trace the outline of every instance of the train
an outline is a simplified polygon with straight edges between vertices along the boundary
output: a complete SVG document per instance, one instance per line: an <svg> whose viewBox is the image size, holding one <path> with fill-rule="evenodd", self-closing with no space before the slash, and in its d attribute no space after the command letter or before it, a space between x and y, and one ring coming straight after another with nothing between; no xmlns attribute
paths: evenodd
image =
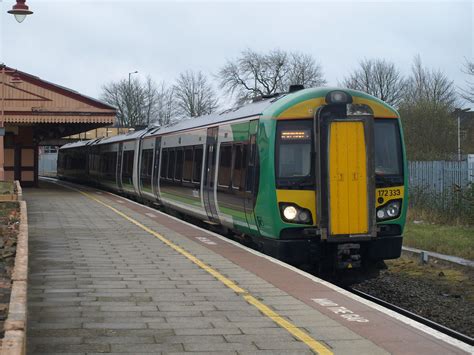
<svg viewBox="0 0 474 355"><path fill-rule="evenodd" d="M252 245L264 253L294 265L311 265L318 268L335 270L362 269L400 256L407 209L407 163L400 116L395 109L377 98L359 91L341 88L319 88L303 89L296 87L285 93L261 97L250 103L217 113L186 119L162 127L152 127L122 135L66 144L59 149L57 169L58 178L94 185L170 211L222 230Z"/></svg>

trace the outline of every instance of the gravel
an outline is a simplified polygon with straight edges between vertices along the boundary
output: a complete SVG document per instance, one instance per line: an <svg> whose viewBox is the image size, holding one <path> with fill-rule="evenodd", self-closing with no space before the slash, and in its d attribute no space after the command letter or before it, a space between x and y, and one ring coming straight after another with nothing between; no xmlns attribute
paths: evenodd
<svg viewBox="0 0 474 355"><path fill-rule="evenodd" d="M405 270L401 271L396 267L392 268L389 263L389 268L382 271L378 277L351 286L352 287L429 319L466 335L474 338L474 302L472 269L467 271L467 278L451 278L451 274L445 269L437 269L429 268L426 273L420 272L420 267L415 265L412 273Z"/></svg>

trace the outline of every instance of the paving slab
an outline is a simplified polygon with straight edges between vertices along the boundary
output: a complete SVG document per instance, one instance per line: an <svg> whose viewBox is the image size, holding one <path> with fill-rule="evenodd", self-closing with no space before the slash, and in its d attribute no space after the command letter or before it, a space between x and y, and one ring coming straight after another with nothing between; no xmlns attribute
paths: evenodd
<svg viewBox="0 0 474 355"><path fill-rule="evenodd" d="M30 268L28 352L32 354L47 353L132 353L178 353L301 354L312 353L309 343L294 335L295 328L331 353L339 354L358 353L371 354L404 353L396 350L398 339L385 336L381 342L365 336L363 331L346 322L301 296L310 283L303 284L299 275L233 245L219 240L210 233L208 237L216 239L215 247L203 244L197 237L207 234L157 212L150 217L150 210L120 198L85 188L90 197L56 184L42 182L39 189L24 189L24 197L28 204L30 231ZM414 339L421 350L446 354L462 354L459 349L417 332ZM343 296L335 296L319 283L313 289L320 291L319 295L341 301ZM284 287L276 281L277 273L286 277L291 274L293 280ZM190 259L177 249L183 250L207 266L203 267ZM146 231L161 235L178 249ZM237 292L228 286L228 281L245 292ZM354 309L367 310L358 304L349 303ZM215 277L212 270L219 273L227 282ZM389 318L376 315L374 322ZM111 208L89 198L100 199ZM127 219L117 213L114 209L126 215Z"/></svg>

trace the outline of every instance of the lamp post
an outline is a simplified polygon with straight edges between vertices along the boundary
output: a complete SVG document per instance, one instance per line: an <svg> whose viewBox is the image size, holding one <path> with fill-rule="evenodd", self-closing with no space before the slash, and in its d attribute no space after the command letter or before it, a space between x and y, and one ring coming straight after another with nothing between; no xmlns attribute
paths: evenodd
<svg viewBox="0 0 474 355"><path fill-rule="evenodd" d="M128 75L128 86L127 91L128 89L127 100L127 113L128 117L127 118L128 120L127 125L130 126L131 122L132 101L131 79L131 77L133 74L137 74L139 72L136 70L132 72L129 72Z"/></svg>
<svg viewBox="0 0 474 355"><path fill-rule="evenodd" d="M139 73L137 72L139 71L136 71L128 73L128 84L130 90L131 80L131 75Z"/></svg>
<svg viewBox="0 0 474 355"><path fill-rule="evenodd" d="M5 155L4 146L4 137L5 133L4 124L4 112L5 80L5 64L2 64L1 76L2 81L1 100L1 107L0 130L0 181L5 181L4 162L4 153ZM33 13L26 4L26 0L16 0L16 3L8 13L14 15L18 23L22 23L27 16L33 14Z"/></svg>
<svg viewBox="0 0 474 355"><path fill-rule="evenodd" d="M461 116L462 114L467 112L471 110L468 108L466 109L456 108L454 112L457 114L457 151L458 161L461 161L461 121Z"/></svg>

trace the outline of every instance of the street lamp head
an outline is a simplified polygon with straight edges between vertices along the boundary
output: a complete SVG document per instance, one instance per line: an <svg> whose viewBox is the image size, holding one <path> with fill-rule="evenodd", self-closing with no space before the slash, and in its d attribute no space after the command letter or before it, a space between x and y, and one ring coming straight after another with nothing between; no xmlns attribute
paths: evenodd
<svg viewBox="0 0 474 355"><path fill-rule="evenodd" d="M26 0L16 0L16 4L14 5L13 5L12 9L8 11L8 13L13 14L18 23L19 23L23 22L27 15L30 15L34 13L28 9L30 8L25 4Z"/></svg>

